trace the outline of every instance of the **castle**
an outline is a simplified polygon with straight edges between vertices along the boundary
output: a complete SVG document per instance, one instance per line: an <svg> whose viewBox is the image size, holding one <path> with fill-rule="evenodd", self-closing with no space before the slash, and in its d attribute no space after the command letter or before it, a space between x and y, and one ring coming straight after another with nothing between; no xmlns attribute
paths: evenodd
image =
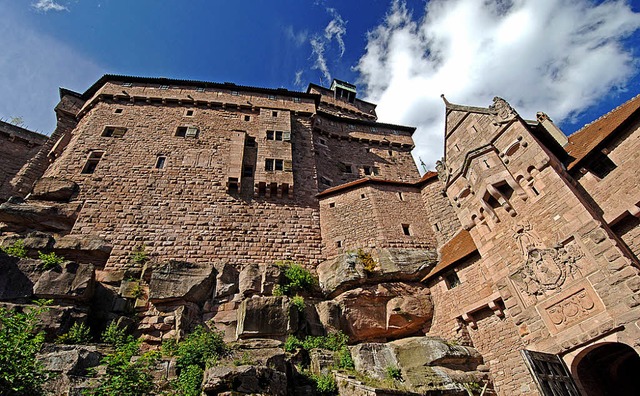
<svg viewBox="0 0 640 396"><path fill-rule="evenodd" d="M502 98L485 108L455 105L443 97L446 114L445 155L434 171L420 176L411 154L414 128L377 122L375 105L357 98L356 86L336 79L329 89L311 83L305 92L196 81L105 75L83 94L61 89L56 131L48 138L3 123L0 129L0 223L0 243L5 247L21 238L32 254L39 249L52 249L77 263L54 277L29 270L28 260L14 261L0 255L6 280L0 280L0 300L10 304L27 304L32 296L54 298L57 307L49 331L61 333L76 319L97 323L123 319L133 309L136 313L135 329L150 346L182 335L199 322L223 332L227 340L282 339L296 332L320 334L339 329L349 336L357 369L371 374L393 362L407 373L408 383L420 391L419 368L401 362L401 351L421 349L424 336L446 339L451 350L478 362L466 371L487 379L498 395L579 395L634 394L633 374L640 368L640 177L634 166L640 163L640 97L630 100L567 138L543 112L534 120L525 120ZM318 275L322 297L309 295L305 318L297 317L284 296L271 296L281 274L275 263L283 260L299 263ZM341 384L353 394L373 394L344 377Z"/></svg>

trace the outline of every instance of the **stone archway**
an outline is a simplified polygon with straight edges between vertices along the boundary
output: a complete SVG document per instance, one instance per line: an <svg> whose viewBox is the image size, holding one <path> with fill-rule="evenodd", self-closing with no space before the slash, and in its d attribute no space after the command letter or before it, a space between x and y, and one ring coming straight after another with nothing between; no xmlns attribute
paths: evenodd
<svg viewBox="0 0 640 396"><path fill-rule="evenodd" d="M574 359L571 369L573 375L577 380L583 393L587 396L632 396L640 394L640 385L637 378L640 373L640 357L636 351L626 344L615 342L608 342L594 345L584 350Z"/></svg>

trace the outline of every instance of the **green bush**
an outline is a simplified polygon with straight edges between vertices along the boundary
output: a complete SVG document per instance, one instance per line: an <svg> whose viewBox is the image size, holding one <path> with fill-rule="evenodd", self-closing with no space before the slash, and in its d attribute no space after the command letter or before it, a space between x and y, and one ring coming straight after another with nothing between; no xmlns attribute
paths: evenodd
<svg viewBox="0 0 640 396"><path fill-rule="evenodd" d="M6 254L12 256L20 258L26 258L27 256L27 252L23 240L19 239L14 242L11 246L2 248L0 246L0 250L4 251Z"/></svg>
<svg viewBox="0 0 640 396"><path fill-rule="evenodd" d="M337 385L333 377L330 373L328 374L316 375L312 375L311 377L315 383L315 386L318 393L322 395L333 395L337 394L337 389L338 391Z"/></svg>
<svg viewBox="0 0 640 396"><path fill-rule="evenodd" d="M295 306L299 312L303 312L305 309L305 301L303 297L301 296L295 295L297 296L292 297L292 302L293 306Z"/></svg>
<svg viewBox="0 0 640 396"><path fill-rule="evenodd" d="M221 333L209 331L199 325L191 334L187 335L183 341L179 342L175 351L175 355L177 356L176 367L179 370L185 369L190 366L194 365L205 368L215 364L219 358L227 354L228 350L225 344Z"/></svg>
<svg viewBox="0 0 640 396"><path fill-rule="evenodd" d="M57 338L56 342L60 344L86 344L90 342L92 338L90 334L90 329L83 323L75 322L66 334L61 335Z"/></svg>
<svg viewBox="0 0 640 396"><path fill-rule="evenodd" d="M291 261L283 261L275 263L284 268L284 273L285 279L284 284L275 286L273 293L275 295L292 295L295 293L303 291L307 291L317 284L317 280L315 278L310 272L300 265Z"/></svg>
<svg viewBox="0 0 640 396"><path fill-rule="evenodd" d="M176 388L181 396L200 396L202 392L201 390L201 386L203 379L204 372L202 368L196 365L190 365L181 371L176 382L174 384L174 388Z"/></svg>
<svg viewBox="0 0 640 396"><path fill-rule="evenodd" d="M338 369L351 370L355 369L354 362L349 349L345 344L337 353L337 359L338 357L337 367Z"/></svg>
<svg viewBox="0 0 640 396"><path fill-rule="evenodd" d="M332 332L325 336L307 336L304 341L303 344L304 349L309 350L315 348L320 348L329 350L334 351L338 351L347 345L348 340L348 336L341 331L336 332Z"/></svg>
<svg viewBox="0 0 640 396"><path fill-rule="evenodd" d="M284 344L284 350L287 352L294 352L295 350L303 347L303 342L293 335L289 335L286 340Z"/></svg>
<svg viewBox="0 0 640 396"><path fill-rule="evenodd" d="M131 343L135 341L134 337L131 335L126 335L125 329L121 328L117 325L115 321L112 321L107 327L104 331L101 336L101 340L106 343L110 344L117 348L121 347L127 343Z"/></svg>
<svg viewBox="0 0 640 396"><path fill-rule="evenodd" d="M47 254L39 251L38 254L40 259L42 263L42 268L46 270L54 268L58 266L64 262L64 257L58 256L53 252Z"/></svg>
<svg viewBox="0 0 640 396"><path fill-rule="evenodd" d="M402 377L401 370L398 368L393 366L390 366L386 367L386 373L388 378L392 380L402 381Z"/></svg>
<svg viewBox="0 0 640 396"><path fill-rule="evenodd" d="M114 353L107 355L102 359L101 363L106 365L106 375L100 379L99 387L89 390L84 394L95 396L141 396L150 394L154 388L153 378L151 370L157 362L159 357L157 352L153 351L144 353L132 362L132 358L140 353L141 340L135 340L131 338L129 341L117 347Z"/></svg>
<svg viewBox="0 0 640 396"><path fill-rule="evenodd" d="M133 252L130 257L131 262L140 266L144 265L145 263L149 261L149 258L144 246L140 245Z"/></svg>
<svg viewBox="0 0 640 396"><path fill-rule="evenodd" d="M48 375L44 370L40 362L36 361L36 353L39 352L44 342L44 332L37 330L39 316L48 309L40 305L40 307L27 309L23 312L18 312L0 307L0 395L35 395L41 393L41 385L47 380Z"/></svg>

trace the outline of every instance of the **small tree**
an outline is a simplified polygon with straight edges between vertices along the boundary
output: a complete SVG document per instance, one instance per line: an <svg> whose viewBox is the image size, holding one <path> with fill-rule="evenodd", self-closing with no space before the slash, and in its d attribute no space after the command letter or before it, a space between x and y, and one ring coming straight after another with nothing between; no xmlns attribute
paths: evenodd
<svg viewBox="0 0 640 396"><path fill-rule="evenodd" d="M36 355L40 350L44 342L44 332L37 330L38 317L48 309L42 305L35 308L29 308L22 312L18 312L0 307L0 395L33 395L41 393L41 385L47 380L48 376L41 364L36 360Z"/></svg>

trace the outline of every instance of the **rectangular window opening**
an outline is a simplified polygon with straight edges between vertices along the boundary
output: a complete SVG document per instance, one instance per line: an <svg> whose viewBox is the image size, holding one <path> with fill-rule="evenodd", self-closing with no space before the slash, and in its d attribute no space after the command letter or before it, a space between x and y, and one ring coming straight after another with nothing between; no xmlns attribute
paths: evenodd
<svg viewBox="0 0 640 396"><path fill-rule="evenodd" d="M411 236L410 224L402 224L402 230L405 236Z"/></svg>
<svg viewBox="0 0 640 396"><path fill-rule="evenodd" d="M275 140L282 141L283 139L283 132L281 131L275 131Z"/></svg>
<svg viewBox="0 0 640 396"><path fill-rule="evenodd" d="M251 116L247 115L244 116L244 121L248 121L247 122L251 120Z"/></svg>
<svg viewBox="0 0 640 396"><path fill-rule="evenodd" d="M362 198L360 199L365 199L366 197L367 196L363 193L363 195L362 193L360 197Z"/></svg>
<svg viewBox="0 0 640 396"><path fill-rule="evenodd" d="M297 97L294 97L293 100L294 103L300 103L301 101L301 99Z"/></svg>
<svg viewBox="0 0 640 396"><path fill-rule="evenodd" d="M275 162L275 169L276 171L280 171L284 170L283 160L281 159L276 159Z"/></svg>
<svg viewBox="0 0 640 396"><path fill-rule="evenodd" d="M265 171L273 171L274 169L274 159L265 159Z"/></svg>
<svg viewBox="0 0 640 396"><path fill-rule="evenodd" d="M448 289L452 289L460 285L462 283L454 270L443 275L446 285Z"/></svg>
<svg viewBox="0 0 640 396"><path fill-rule="evenodd" d="M372 168L369 166L363 166L363 170L365 175L371 175L372 173Z"/></svg>
<svg viewBox="0 0 640 396"><path fill-rule="evenodd" d="M337 248L341 248L342 246L342 241L336 241L336 246Z"/></svg>
<svg viewBox="0 0 640 396"><path fill-rule="evenodd" d="M114 113L116 114L120 114L123 113L123 109L122 108L119 108L115 109Z"/></svg>
<svg viewBox="0 0 640 396"><path fill-rule="evenodd" d="M266 133L266 139L269 140L274 140L275 132L276 131L271 130L267 130Z"/></svg>
<svg viewBox="0 0 640 396"><path fill-rule="evenodd" d="M190 117L194 115L194 110L186 110L185 115L185 116Z"/></svg>
<svg viewBox="0 0 640 396"><path fill-rule="evenodd" d="M335 206L335 202L330 202L329 204L329 208L334 208Z"/></svg>
<svg viewBox="0 0 640 396"><path fill-rule="evenodd" d="M271 183L270 186L270 195L273 197L277 196L277 183Z"/></svg>
<svg viewBox="0 0 640 396"><path fill-rule="evenodd" d="M166 156L158 156L156 161L155 168L158 169L163 169L165 168L166 160Z"/></svg>
<svg viewBox="0 0 640 396"><path fill-rule="evenodd" d="M228 192L231 193L238 193L239 189L239 186L238 179L233 177L229 177L228 180L227 187L228 185Z"/></svg>
<svg viewBox="0 0 640 396"><path fill-rule="evenodd" d="M133 85L132 83L128 82L124 82L123 84L122 82L122 87L132 87Z"/></svg>
<svg viewBox="0 0 640 396"><path fill-rule="evenodd" d="M592 158L587 166L587 167L594 175L600 179L604 178L610 173L617 168L617 165L604 153L600 151L596 151L592 156Z"/></svg>
<svg viewBox="0 0 640 396"><path fill-rule="evenodd" d="M199 93L205 92L205 88L201 87L197 87L196 90L196 92L201 92Z"/></svg>
<svg viewBox="0 0 640 396"><path fill-rule="evenodd" d="M278 112L276 111L272 111L272 117L278 117Z"/></svg>
<svg viewBox="0 0 640 396"><path fill-rule="evenodd" d="M95 172L96 168L104 153L102 152L91 152L85 164L81 173L84 174L91 174Z"/></svg>
<svg viewBox="0 0 640 396"><path fill-rule="evenodd" d="M404 201L404 197L402 192L397 192L398 197L400 201Z"/></svg>
<svg viewBox="0 0 640 396"><path fill-rule="evenodd" d="M164 90L165 90L169 89L169 85L160 85L159 89Z"/></svg>
<svg viewBox="0 0 640 396"><path fill-rule="evenodd" d="M245 141L245 146L250 147L255 147L256 145L256 141L255 137L250 136L246 136Z"/></svg>
<svg viewBox="0 0 640 396"><path fill-rule="evenodd" d="M237 91L231 91L231 95L234 96L239 96L239 92Z"/></svg>
<svg viewBox="0 0 640 396"><path fill-rule="evenodd" d="M274 95L270 95L269 94L268 99L273 100L277 99L276 98L276 96Z"/></svg>
<svg viewBox="0 0 640 396"><path fill-rule="evenodd" d="M288 196L289 194L289 184L285 183L284 182L281 186L282 190L282 195L284 196Z"/></svg>

